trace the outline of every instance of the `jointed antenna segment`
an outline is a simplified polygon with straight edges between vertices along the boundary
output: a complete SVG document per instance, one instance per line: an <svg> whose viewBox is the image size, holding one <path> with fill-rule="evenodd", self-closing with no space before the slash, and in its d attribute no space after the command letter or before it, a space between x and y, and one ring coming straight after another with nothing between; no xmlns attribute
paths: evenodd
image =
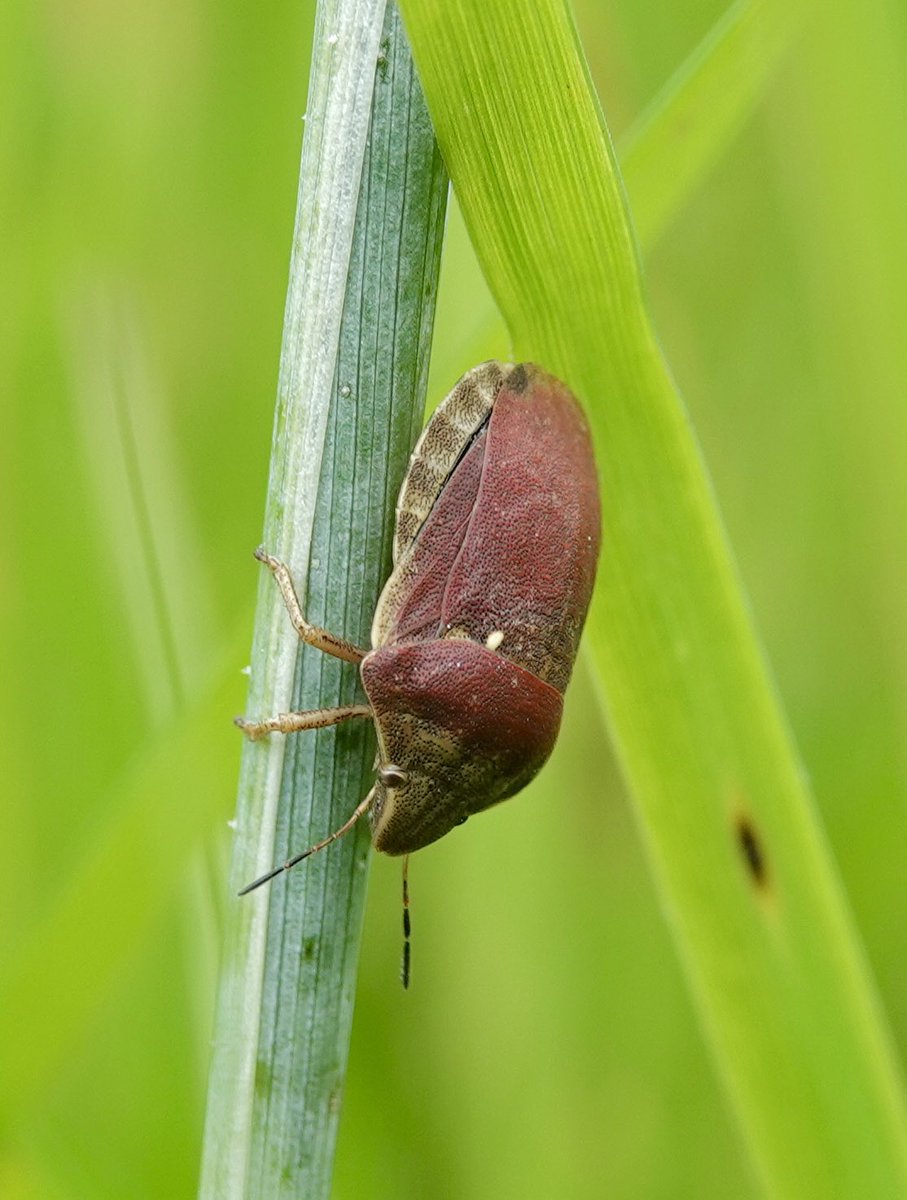
<svg viewBox="0 0 907 1200"><path fill-rule="evenodd" d="M403 930L404 936L403 953L401 969L401 979L404 989L408 988L410 980L411 948L410 938L411 934L411 923L409 909L408 873L409 855L403 857L402 891L403 907Z"/></svg>
<svg viewBox="0 0 907 1200"><path fill-rule="evenodd" d="M308 857L323 849L348 832L360 817L366 813L371 804L374 796L373 788L360 803L351 816L342 826L324 839L303 852L293 857L280 866L259 877L240 891L238 895L245 895L284 872L290 869Z"/></svg>

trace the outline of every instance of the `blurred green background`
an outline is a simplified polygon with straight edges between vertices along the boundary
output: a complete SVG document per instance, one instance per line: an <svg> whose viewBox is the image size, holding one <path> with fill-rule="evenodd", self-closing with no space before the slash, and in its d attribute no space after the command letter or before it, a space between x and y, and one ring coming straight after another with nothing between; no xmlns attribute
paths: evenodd
<svg viewBox="0 0 907 1200"><path fill-rule="evenodd" d="M8 1199L190 1196L195 1192L218 945L226 859L240 746L229 719L242 710L266 475L313 15L313 5L59 3L11 0L0 11L0 342L3 676L0 904L0 1195ZM907 336L907 27L901 11L873 1L822 15L786 58L750 121L644 262L657 327L701 439L756 616L902 1056L907 1042L907 779ZM555 759L528 791L413 860L414 988L399 989L399 863L375 859L335 1183L337 1197L602 1197L641 1200L755 1195L745 1158L707 1057L582 663ZM686 0L658 10L626 0L582 0L576 15L611 130L619 137L723 12L720 4ZM508 355L455 209L449 221L432 371L432 403L479 358Z"/></svg>

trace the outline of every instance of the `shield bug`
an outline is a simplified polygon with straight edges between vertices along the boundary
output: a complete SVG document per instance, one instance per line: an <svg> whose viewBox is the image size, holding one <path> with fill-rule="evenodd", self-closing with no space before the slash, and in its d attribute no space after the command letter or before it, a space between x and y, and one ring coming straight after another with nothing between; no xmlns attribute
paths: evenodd
<svg viewBox="0 0 907 1200"><path fill-rule="evenodd" d="M487 362L466 373L434 413L415 447L397 504L392 572L377 603L371 633L372 650L363 649L305 622L287 567L261 550L256 556L273 571L299 638L322 650L358 664L368 703L237 723L252 737L317 728L362 716L375 722L378 746L375 784L346 823L326 839L250 884L247 892L337 839L368 811L374 848L392 855L406 855L433 842L472 815L515 794L533 778L554 748L564 699L593 586L600 539L599 497L590 438L582 410L566 386L534 365Z"/></svg>

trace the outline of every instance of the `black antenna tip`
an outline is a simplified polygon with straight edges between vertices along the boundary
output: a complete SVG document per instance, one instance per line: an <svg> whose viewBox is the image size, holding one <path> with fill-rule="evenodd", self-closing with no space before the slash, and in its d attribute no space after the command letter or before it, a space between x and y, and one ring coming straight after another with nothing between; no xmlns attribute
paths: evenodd
<svg viewBox="0 0 907 1200"><path fill-rule="evenodd" d="M410 963L411 949L410 945L411 927L409 908L408 871L409 853L403 857L402 884L403 922L404 943L401 970L401 981L404 989L409 988L410 976Z"/></svg>
<svg viewBox="0 0 907 1200"><path fill-rule="evenodd" d="M248 884L237 893L238 896L243 896L247 894L268 882L287 869L284 865L267 873Z"/></svg>

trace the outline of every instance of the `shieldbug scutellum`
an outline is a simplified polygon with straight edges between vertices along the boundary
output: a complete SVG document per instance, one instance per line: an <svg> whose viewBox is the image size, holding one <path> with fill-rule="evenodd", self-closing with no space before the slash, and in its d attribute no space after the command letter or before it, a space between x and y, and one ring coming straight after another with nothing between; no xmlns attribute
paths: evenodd
<svg viewBox="0 0 907 1200"><path fill-rule="evenodd" d="M600 542L600 507L591 443L583 412L566 386L534 365L487 362L468 372L436 410L415 446L397 504L392 572L377 602L371 633L372 650L363 649L305 622L287 567L261 550L256 555L273 571L299 638L321 650L359 664L362 684L369 703L237 722L252 737L318 728L361 716L374 719L378 744L375 784L342 828L247 886L246 893L331 843L368 812L374 848L392 855L406 855L433 842L472 815L515 794L534 777L553 749L561 720L562 706L592 590ZM408 936L406 883L404 877L404 924Z"/></svg>

